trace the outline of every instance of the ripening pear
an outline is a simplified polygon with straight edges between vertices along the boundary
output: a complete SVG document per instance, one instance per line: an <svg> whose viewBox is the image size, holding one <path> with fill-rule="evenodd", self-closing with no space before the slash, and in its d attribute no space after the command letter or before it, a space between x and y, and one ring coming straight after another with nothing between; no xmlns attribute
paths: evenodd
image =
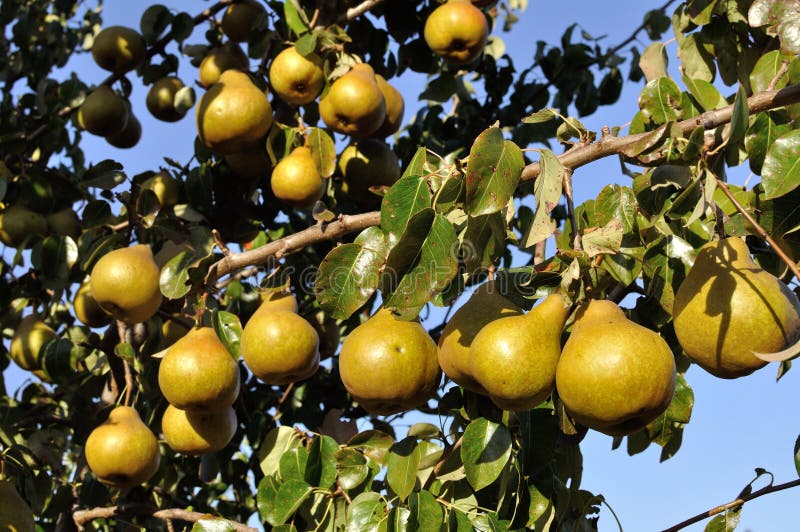
<svg viewBox="0 0 800 532"><path fill-rule="evenodd" d="M342 190L360 204L367 206L380 202L380 197L370 191L370 187L390 187L400 178L401 170L398 159L394 152L385 142L375 139L361 139L351 144L342 151L338 161L338 167L343 177Z"/></svg>
<svg viewBox="0 0 800 532"><path fill-rule="evenodd" d="M35 528L34 516L30 507L26 501L20 496L15 487L9 480L0 480L0 531L17 532L34 532Z"/></svg>
<svg viewBox="0 0 800 532"><path fill-rule="evenodd" d="M722 378L734 378L747 375L764 366L766 362L752 353L771 353L783 350L796 340L800 329L799 303L796 295L781 281L758 266L753 260L743 239L732 237L706 244L700 251L692 267L676 293L673 310L674 328L681 347L692 360L712 374Z"/></svg>
<svg viewBox="0 0 800 532"><path fill-rule="evenodd" d="M377 82L383 94L386 106L386 116L383 123L379 129L372 134L377 138L384 138L397 132L401 126L404 113L404 100L401 93L395 87L390 84L380 75L376 75Z"/></svg>
<svg viewBox="0 0 800 532"><path fill-rule="evenodd" d="M87 438L84 451L87 463L90 469L100 481L113 487L122 488L132 487L148 481L157 472L160 461L160 452L156 436L141 419L137 411L133 407L119 406L111 411L107 420L93 430Z"/></svg>
<svg viewBox="0 0 800 532"><path fill-rule="evenodd" d="M160 290L160 270L155 261L149 245L138 244L130 247L113 250L100 258L95 265L90 275L91 291L100 307L115 318L129 324L139 323L147 320L155 314L162 302L162 296Z"/></svg>
<svg viewBox="0 0 800 532"><path fill-rule="evenodd" d="M563 348L556 372L556 388L567 412L578 422L592 429L614 436L622 436L639 430L663 413L671 402L675 388L676 371L674 358L668 345L657 333L628 319L616 304L607 300L593 300L579 308L570 336Z"/></svg>
<svg viewBox="0 0 800 532"><path fill-rule="evenodd" d="M30 371L35 371L41 369L41 366L39 358L42 347L50 341L57 337L55 331L47 325L36 315L29 315L21 320L16 329L12 338L9 350L9 357L21 368Z"/></svg>
<svg viewBox="0 0 800 532"><path fill-rule="evenodd" d="M254 375L267 384L281 385L308 379L317 371L319 364L319 336L310 323L295 312L286 310L264 311L258 309L245 325L241 339L241 352L243 360Z"/></svg>
<svg viewBox="0 0 800 532"><path fill-rule="evenodd" d="M84 324L90 327L101 327L109 324L112 317L103 310L92 295L90 282L87 280L81 284L75 294L73 301L73 306L76 318Z"/></svg>
<svg viewBox="0 0 800 532"><path fill-rule="evenodd" d="M261 14L266 12L263 6L260 2L253 0L242 0L228 6L221 20L221 26L224 33L232 40L238 42L244 42L249 40L253 32L253 25Z"/></svg>
<svg viewBox="0 0 800 532"><path fill-rule="evenodd" d="M77 112L77 120L80 126L90 133L104 137L110 137L121 133L126 127L129 116L128 106L123 98L106 85L100 85L86 97Z"/></svg>
<svg viewBox="0 0 800 532"><path fill-rule="evenodd" d="M352 331L344 340L339 354L339 371L343 384L353 398L368 412L379 415L388 415L414 408L424 403L433 395L441 380L441 372L437 360L437 345L417 321L405 321L394 315L390 310L382 309Z"/></svg>
<svg viewBox="0 0 800 532"><path fill-rule="evenodd" d="M367 136L375 132L383 124L386 114L386 103L383 95L372 68L368 64L358 63L351 70L334 81L326 95L320 100L319 107L320 115L327 126L337 132L353 136Z"/></svg>
<svg viewBox="0 0 800 532"><path fill-rule="evenodd" d="M561 351L561 332L569 311L569 304L561 294L555 293L547 297L527 314L500 318L490 322L481 329L475 337L470 348L469 355L474 377L487 392L491 400L499 407L505 410L519 411L530 410L546 399L554 391L556 370Z"/></svg>
<svg viewBox="0 0 800 532"><path fill-rule="evenodd" d="M212 48L204 58L199 67L199 83L203 88L208 88L218 82L222 73L227 70L232 69L242 71L247 71L249 66L249 60L240 47L234 43L228 43L220 47Z"/></svg>
<svg viewBox="0 0 800 532"><path fill-rule="evenodd" d="M265 291L260 295L261 303L259 307L256 311L257 313L266 312L272 312L282 310L298 313L298 303L296 298L290 291L284 290L274 290L272 291Z"/></svg>
<svg viewBox="0 0 800 532"><path fill-rule="evenodd" d="M462 65L470 63L479 57L488 40L489 29L486 17L482 11L467 0L450 0L435 9L426 20L424 28L424 39L433 52L453 64Z"/></svg>
<svg viewBox="0 0 800 532"><path fill-rule="evenodd" d="M47 225L45 217L38 213L22 205L14 204L5 209L0 214L0 241L9 246L17 248L27 240L27 247L30 247L35 239L28 237L43 236L47 233Z"/></svg>
<svg viewBox="0 0 800 532"><path fill-rule="evenodd" d="M304 105L313 101L321 93L325 80L321 59L315 52L304 56L297 52L296 48L292 46L281 51L272 61L269 71L270 87L278 96L288 103L295 105Z"/></svg>
<svg viewBox="0 0 800 532"><path fill-rule="evenodd" d="M175 122L184 117L187 111L179 111L175 106L175 97L178 92L185 87L184 83L178 78L174 76L168 76L155 81L148 91L146 98L146 105L153 117L159 120L167 122Z"/></svg>
<svg viewBox="0 0 800 532"><path fill-rule="evenodd" d="M470 348L478 332L489 323L500 318L519 315L523 312L519 307L501 295L498 287L492 280L479 286L472 295L452 316L445 326L439 340L438 351L438 362L445 374L460 386L473 392L487 395L486 390L475 380L470 359Z"/></svg>
<svg viewBox="0 0 800 532"><path fill-rule="evenodd" d="M183 410L202 411L215 411L231 406L238 396L240 387L240 377L238 365L219 339L213 328L207 327L199 327L191 330L168 349L160 364L158 372L158 382L162 393L169 403Z"/></svg>
<svg viewBox="0 0 800 532"><path fill-rule="evenodd" d="M110 26L100 31L94 38L91 51L96 64L106 70L119 74L123 74L137 68L144 62L146 51L144 40L140 34L131 28L120 26Z"/></svg>
<svg viewBox="0 0 800 532"><path fill-rule="evenodd" d="M325 185L311 151L308 147L301 146L294 149L274 167L270 180L270 184L272 191L276 198L293 207L309 209L323 196Z"/></svg>
<svg viewBox="0 0 800 532"><path fill-rule="evenodd" d="M236 70L225 70L215 84L201 97L196 109L197 132L202 142L210 149L222 155L228 155L242 151L256 144L268 131L272 122L272 109L266 94L255 85L247 74Z"/></svg>
<svg viewBox="0 0 800 532"><path fill-rule="evenodd" d="M173 405L168 405L163 415L161 424L163 436L167 443L174 451L190 455L200 455L205 453L216 452L224 448L231 440L236 432L237 424L237 418L233 408L229 407L213 411L188 411L179 409Z"/></svg>
<svg viewBox="0 0 800 532"><path fill-rule="evenodd" d="M162 207L167 207L175 205L179 199L181 187L180 182L173 177L169 172L161 170L141 183L141 189L146 190L151 190L156 196Z"/></svg>
<svg viewBox="0 0 800 532"><path fill-rule="evenodd" d="M50 214L46 216L46 220L48 231L52 234L64 236L68 236L77 241L82 231L80 220L74 210L70 208L66 208Z"/></svg>

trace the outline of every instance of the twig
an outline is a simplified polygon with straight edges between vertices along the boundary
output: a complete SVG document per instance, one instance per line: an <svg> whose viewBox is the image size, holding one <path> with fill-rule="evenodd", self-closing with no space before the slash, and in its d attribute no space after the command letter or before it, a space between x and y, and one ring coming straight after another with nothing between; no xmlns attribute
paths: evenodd
<svg viewBox="0 0 800 532"><path fill-rule="evenodd" d="M99 507L87 510L80 510L73 512L73 519L79 531L83 530L86 523L96 519L106 519L124 515L147 515L164 520L179 520L187 522L195 522L205 519L221 519L210 514L174 508L161 510L151 505L142 503L131 503L110 507ZM256 529L235 521L225 520L235 530L243 532L257 532Z"/></svg>
<svg viewBox="0 0 800 532"><path fill-rule="evenodd" d="M374 7L380 4L384 0L366 0L361 3L347 10L341 19L341 22L344 22L352 20L365 13Z"/></svg>
<svg viewBox="0 0 800 532"><path fill-rule="evenodd" d="M220 234L217 229L212 229L212 234L214 241L216 245L222 252L225 256L229 256L232 253L225 243L222 239Z"/></svg>
<svg viewBox="0 0 800 532"><path fill-rule="evenodd" d="M783 60L779 69L775 75L770 82L767 88L769 90L775 90L777 84L784 75L788 72L789 68L789 61Z"/></svg>
<svg viewBox="0 0 800 532"><path fill-rule="evenodd" d="M123 401L124 406L130 406L130 402L133 386L133 379L130 366L127 360L122 359L124 372L125 386L125 393ZM122 320L117 320L117 327L120 343L130 343L130 330L127 325Z"/></svg>
<svg viewBox="0 0 800 532"><path fill-rule="evenodd" d="M728 510L741 506L746 502L764 495L788 489L794 487L800 486L800 478L786 483L777 485L770 485L727 503L698 514L678 524L664 530L663 532L675 532L693 524Z"/></svg>
<svg viewBox="0 0 800 532"><path fill-rule="evenodd" d="M575 212L572 181L573 171L570 167L565 167L562 179L562 185L563 193L566 199L568 214L571 226L571 236L573 249L578 250L582 249L579 231Z"/></svg>
<svg viewBox="0 0 800 532"><path fill-rule="evenodd" d="M604 59L609 57L615 54L627 45L634 41L637 37L640 32L646 29L647 25L646 19L638 28L636 28L628 38L613 48L608 51L603 57ZM669 0L660 7L655 9L655 11L665 11L676 0Z"/></svg>

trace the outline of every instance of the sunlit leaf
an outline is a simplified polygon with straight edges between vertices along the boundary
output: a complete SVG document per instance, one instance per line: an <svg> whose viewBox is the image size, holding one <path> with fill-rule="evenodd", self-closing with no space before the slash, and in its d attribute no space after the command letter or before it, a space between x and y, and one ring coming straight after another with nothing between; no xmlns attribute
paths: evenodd
<svg viewBox="0 0 800 532"><path fill-rule="evenodd" d="M467 202L467 212L474 216L497 212L505 207L517 187L524 165L522 152L517 145L504 139L501 130L495 126L481 133L476 139L470 152L466 178Z"/></svg>
<svg viewBox="0 0 800 532"><path fill-rule="evenodd" d="M511 454L511 435L505 426L490 421L485 418L479 418L468 425L464 433L461 451L461 457L463 461L467 479L470 484L477 492L496 480L506 465Z"/></svg>

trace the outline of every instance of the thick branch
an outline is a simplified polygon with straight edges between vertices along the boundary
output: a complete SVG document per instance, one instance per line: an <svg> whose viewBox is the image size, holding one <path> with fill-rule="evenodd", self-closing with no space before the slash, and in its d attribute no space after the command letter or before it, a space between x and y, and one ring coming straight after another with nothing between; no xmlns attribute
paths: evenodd
<svg viewBox="0 0 800 532"><path fill-rule="evenodd" d="M73 519L79 530L83 530L85 524L96 519L106 519L124 515L147 515L164 520L174 519L189 522L196 522L203 519L219 519L213 515L181 509L168 509L160 510L149 504L137 503L132 503L109 507L99 507L87 510L81 510L73 512ZM243 532L256 532L256 529L237 522L226 520L235 530Z"/></svg>
<svg viewBox="0 0 800 532"><path fill-rule="evenodd" d="M564 167L574 169L608 156L621 153L625 149L653 134L653 131L620 137L603 136L597 142L565 152L558 157ZM747 101L749 113L752 114L800 102L800 85L792 85L777 91L771 90L763 91L753 95ZM685 136L698 127L710 130L730 122L733 114L734 105L706 112L698 116L676 123ZM540 166L537 162L529 165L523 170L522 181L534 180L541 172Z"/></svg>
<svg viewBox="0 0 800 532"><path fill-rule="evenodd" d="M344 15L343 21L348 21L352 20L365 13L382 2L384 0L364 0L363 2L353 7L348 9Z"/></svg>

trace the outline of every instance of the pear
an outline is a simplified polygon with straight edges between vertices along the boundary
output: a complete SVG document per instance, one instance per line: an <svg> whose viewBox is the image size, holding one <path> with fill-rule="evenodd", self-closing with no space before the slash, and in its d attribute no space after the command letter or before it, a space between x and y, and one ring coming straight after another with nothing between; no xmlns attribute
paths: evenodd
<svg viewBox="0 0 800 532"><path fill-rule="evenodd" d="M169 207L175 205L179 199L181 184L168 172L162 170L144 181L141 185L141 189L146 190L151 190L156 196L159 202L162 207Z"/></svg>
<svg viewBox="0 0 800 532"><path fill-rule="evenodd" d="M110 26L100 31L94 38L91 51L96 64L106 70L119 74L123 74L139 67L144 61L146 54L145 43L141 35L131 28L120 26Z"/></svg>
<svg viewBox="0 0 800 532"><path fill-rule="evenodd" d="M248 41L253 33L253 24L265 11L263 5L254 0L242 0L228 6L222 18L221 25L223 32L232 40L238 42L243 42Z"/></svg>
<svg viewBox="0 0 800 532"><path fill-rule="evenodd" d="M45 217L38 213L18 204L13 204L0 213L0 241L7 245L15 248L21 246L28 238L26 247L30 247L34 239L27 237L44 236L47 232L47 225Z"/></svg>
<svg viewBox="0 0 800 532"><path fill-rule="evenodd" d="M307 147L302 146L294 149L275 166L270 179L270 184L273 194L280 200L294 207L309 209L322 197L325 189L325 184L313 158L311 150Z"/></svg>
<svg viewBox="0 0 800 532"><path fill-rule="evenodd" d="M530 410L542 402L552 393L555 386L556 367L561 353L561 332L568 314L569 305L562 295L554 293L550 295L526 315L504 317L490 322L481 329L475 337L469 351L469 358L474 378L487 392L491 400L499 407L505 410L520 411Z"/></svg>
<svg viewBox="0 0 800 532"><path fill-rule="evenodd" d="M141 138L142 132L141 124L138 119L133 113L128 102L125 102L128 110L127 119L122 130L115 134L104 137L110 145L122 149L128 149L137 145Z"/></svg>
<svg viewBox="0 0 800 532"><path fill-rule="evenodd" d="M256 145L246 150L225 156L225 161L234 173L243 178L255 180L269 177L272 169L272 165L264 146Z"/></svg>
<svg viewBox="0 0 800 532"><path fill-rule="evenodd" d="M111 317L100 306L92 295L90 282L87 280L81 284L79 288L76 292L73 301L73 306L76 318L87 326L95 328L104 326L110 323Z"/></svg>
<svg viewBox="0 0 800 532"><path fill-rule="evenodd" d="M196 109L196 118L198 134L202 142L210 149L222 155L228 155L242 151L252 146L266 134L272 122L272 109L266 95L255 86L247 74L234 70L225 70L215 84L202 96Z"/></svg>
<svg viewBox="0 0 800 532"><path fill-rule="evenodd" d="M273 60L270 66L269 73L270 85L272 89L281 99L293 105L304 105L313 101L321 93L325 80L321 59L315 52L304 56L297 52L296 48L292 46L281 51Z"/></svg>
<svg viewBox="0 0 800 532"><path fill-rule="evenodd" d="M673 310L675 333L682 348L691 359L713 375L723 378L735 378L749 374L765 365L765 361L754 356L752 352L769 353L781 351L796 340L800 327L798 298L784 283L758 266L753 260L743 239L732 237L706 244L700 251L692 267L676 293Z"/></svg>
<svg viewBox="0 0 800 532"><path fill-rule="evenodd" d="M114 250L101 257L94 266L90 276L91 291L95 299L102 309L117 319L132 324L145 321L155 314L162 302L159 282L160 270L156 264L149 246L140 244L125 248Z"/></svg>
<svg viewBox="0 0 800 532"><path fill-rule="evenodd" d="M383 123L379 129L372 134L377 138L384 138L397 132L401 126L404 113L404 100L401 93L395 87L390 84L380 75L376 75L377 83L383 94L386 105L386 116Z"/></svg>
<svg viewBox="0 0 800 532"><path fill-rule="evenodd" d="M77 119L80 126L90 133L105 137L116 135L123 131L128 121L128 108L123 98L118 95L107 85L100 85L86 97L77 112Z"/></svg>
<svg viewBox="0 0 800 532"><path fill-rule="evenodd" d="M286 290L273 290L262 292L260 296L262 302L256 312L259 313L283 310L296 313L298 312L298 303L296 297L290 292Z"/></svg>
<svg viewBox="0 0 800 532"><path fill-rule="evenodd" d="M370 206L380 202L380 197L370 191L370 187L389 187L397 181L401 174L400 164L396 155L385 142L375 139L362 139L351 144L342 151L338 161L338 167L343 177L342 190L360 204Z"/></svg>
<svg viewBox="0 0 800 532"><path fill-rule="evenodd" d="M259 309L248 321L244 328L241 340L241 351L243 360L254 375L267 384L280 385L307 379L315 373L319 365L319 336L310 323L296 313L285 310L263 311Z"/></svg>
<svg viewBox="0 0 800 532"><path fill-rule="evenodd" d="M125 406L118 406L111 411L107 420L91 432L86 441L84 452L89 468L101 482L117 488L133 487L149 480L157 472L160 461L160 452L157 440L153 433L141 419L137 411L133 408Z"/></svg>
<svg viewBox="0 0 800 532"><path fill-rule="evenodd" d="M249 66L249 60L240 47L234 43L228 43L220 47L212 48L204 58L199 67L199 83L203 88L208 88L218 82L223 72L230 69L242 71L247 71Z"/></svg>
<svg viewBox="0 0 800 532"><path fill-rule="evenodd" d="M353 136L367 136L375 132L384 122L386 115L386 104L383 94L377 81L373 69L369 65L361 63L355 65L351 70L334 81L326 95L322 98L319 104L320 115L327 126L337 132Z"/></svg>
<svg viewBox="0 0 800 532"><path fill-rule="evenodd" d="M441 372L437 360L437 345L419 323L400 319L387 309L382 309L351 332L343 342L339 357L339 371L344 386L354 399L368 412L379 415L388 415L414 408L424 403L433 395L441 380Z"/></svg>
<svg viewBox="0 0 800 532"><path fill-rule="evenodd" d="M158 382L162 393L169 403L183 410L202 411L212 411L224 409L232 405L238 396L240 385L239 369L236 362L219 339L215 331L209 327L200 327L191 330L168 349L160 364L158 372Z"/></svg>
<svg viewBox="0 0 800 532"><path fill-rule="evenodd" d="M205 453L216 452L224 448L231 440L236 432L237 424L237 418L233 408L229 407L213 411L187 411L179 409L172 405L168 405L163 415L161 424L163 436L167 443L174 451L191 455L200 455Z"/></svg>
<svg viewBox="0 0 800 532"><path fill-rule="evenodd" d="M63 236L68 236L77 241L82 231L80 220L74 210L70 208L66 208L47 215L46 218L47 227L50 233Z"/></svg>
<svg viewBox="0 0 800 532"><path fill-rule="evenodd" d="M15 487L9 480L0 480L0 530L12 532L34 532L35 528L35 524L33 512L27 502L20 496Z"/></svg>
<svg viewBox="0 0 800 532"><path fill-rule="evenodd" d="M156 81L150 88L146 97L146 105L148 110L156 119L167 122L175 122L184 117L187 111L180 111L175 108L175 96L179 91L185 87L184 83L178 78L174 76L167 76Z"/></svg>
<svg viewBox="0 0 800 532"><path fill-rule="evenodd" d="M486 17L480 9L471 4L469 0L450 0L435 9L426 19L423 33L425 41L435 54L456 65L462 65L470 63L479 57L487 42L489 29Z"/></svg>
<svg viewBox="0 0 800 532"><path fill-rule="evenodd" d="M605 300L593 300L579 308L570 336L563 348L556 372L556 388L567 412L578 422L592 429L614 436L622 436L639 430L660 415L671 402L675 387L676 372L674 358L668 345L657 333L629 320L615 303Z"/></svg>
<svg viewBox="0 0 800 532"><path fill-rule="evenodd" d="M44 323L38 316L30 315L21 320L16 329L12 338L9 350L9 357L21 368L30 371L35 371L41 369L41 365L39 359L41 349L46 344L57 337L55 331Z"/></svg>
<svg viewBox="0 0 800 532"><path fill-rule="evenodd" d="M520 308L499 293L499 288L492 280L478 287L471 296L452 316L445 326L439 339L438 352L438 362L445 374L460 386L476 393L487 394L486 390L477 382L473 374L470 359L470 348L478 332L489 323L500 318L520 315L522 312Z"/></svg>

